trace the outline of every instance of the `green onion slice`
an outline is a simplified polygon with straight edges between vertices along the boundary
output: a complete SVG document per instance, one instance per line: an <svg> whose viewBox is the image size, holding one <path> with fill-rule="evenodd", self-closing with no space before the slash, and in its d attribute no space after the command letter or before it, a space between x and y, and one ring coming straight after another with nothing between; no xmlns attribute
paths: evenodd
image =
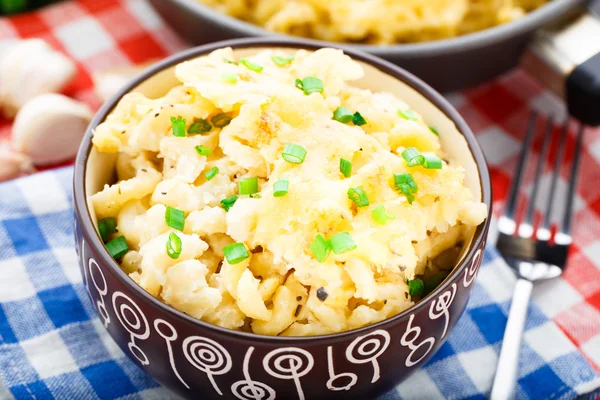
<svg viewBox="0 0 600 400"><path fill-rule="evenodd" d="M378 224L383 225L389 220L391 219L395 219L395 216L387 213L384 206L383 205L379 205L372 210L372 216L373 218Z"/></svg>
<svg viewBox="0 0 600 400"><path fill-rule="evenodd" d="M424 159L423 166L427 169L441 169L443 165L441 159L435 155L431 154L426 154L428 155L423 155Z"/></svg>
<svg viewBox="0 0 600 400"><path fill-rule="evenodd" d="M430 126L429 128L431 132L438 136L439 136L439 131L434 127Z"/></svg>
<svg viewBox="0 0 600 400"><path fill-rule="evenodd" d="M313 253L315 257L319 262L323 262L327 258L331 251L331 247L329 242L320 234L317 234L313 242L311 243L310 248Z"/></svg>
<svg viewBox="0 0 600 400"><path fill-rule="evenodd" d="M414 193L418 192L418 187L413 177L410 173L405 173L401 174L394 174L394 186L397 191L405 196L411 205L414 200Z"/></svg>
<svg viewBox="0 0 600 400"><path fill-rule="evenodd" d="M413 147L405 149L402 153L402 156L406 162L409 167L417 166L419 165L423 165L424 161L424 156L415 148Z"/></svg>
<svg viewBox="0 0 600 400"><path fill-rule="evenodd" d="M170 258L175 259L179 258L182 251L182 243L181 239L178 235L173 232L172 231L169 235L166 245L167 254Z"/></svg>
<svg viewBox="0 0 600 400"><path fill-rule="evenodd" d="M281 67L283 67L289 64L294 60L294 56L288 57L276 56L272 56L271 58L273 62L277 65Z"/></svg>
<svg viewBox="0 0 600 400"><path fill-rule="evenodd" d="M233 243L226 246L222 249L226 259L227 259L228 263L232 265L237 264L248 258L249 258L249 254L244 243Z"/></svg>
<svg viewBox="0 0 600 400"><path fill-rule="evenodd" d="M239 62L247 68L258 73L262 71L263 70L263 66L261 66L245 58L242 58Z"/></svg>
<svg viewBox="0 0 600 400"><path fill-rule="evenodd" d="M409 294L412 296L420 296L423 294L424 288L424 283L422 280L417 278L418 279L410 280L407 282L409 290Z"/></svg>
<svg viewBox="0 0 600 400"><path fill-rule="evenodd" d="M109 238L110 234L117 232L117 220L113 217L108 217L98 221L98 230L103 241L103 242L107 242Z"/></svg>
<svg viewBox="0 0 600 400"><path fill-rule="evenodd" d="M340 158L340 172L348 179L351 175L352 167L352 163L346 159Z"/></svg>
<svg viewBox="0 0 600 400"><path fill-rule="evenodd" d="M187 133L190 134L196 134L200 133L209 132L212 128L212 127L208 121L204 119L198 119L200 120L195 120L189 127Z"/></svg>
<svg viewBox="0 0 600 400"><path fill-rule="evenodd" d="M304 80L296 79L295 84L296 87L304 91L305 95L309 95L313 93L323 93L324 89L322 80L316 77L309 76L302 79Z"/></svg>
<svg viewBox="0 0 600 400"><path fill-rule="evenodd" d="M211 154L212 153L211 149L201 145L197 146L195 146L195 149L198 154L203 156L207 156Z"/></svg>
<svg viewBox="0 0 600 400"><path fill-rule="evenodd" d="M230 64L238 65L238 63L232 60L225 58L223 58L223 61Z"/></svg>
<svg viewBox="0 0 600 400"><path fill-rule="evenodd" d="M221 201L220 203L223 208L227 211L229 211L233 206L237 200L239 196L233 195L229 197L222 200Z"/></svg>
<svg viewBox="0 0 600 400"><path fill-rule="evenodd" d="M116 260L117 260L123 256L128 252L129 248L124 236L120 236L106 243L106 247L110 255Z"/></svg>
<svg viewBox="0 0 600 400"><path fill-rule="evenodd" d="M283 159L290 163L299 164L303 162L307 154L307 150L301 146L293 143L287 143L282 154Z"/></svg>
<svg viewBox="0 0 600 400"><path fill-rule="evenodd" d="M333 119L339 122L346 124L352 121L353 119L353 114L348 108L341 106L334 111L333 115Z"/></svg>
<svg viewBox="0 0 600 400"><path fill-rule="evenodd" d="M178 230L183 231L185 222L185 215L184 211L174 208L170 206L167 206L165 216L165 220L166 224L170 227Z"/></svg>
<svg viewBox="0 0 600 400"><path fill-rule="evenodd" d="M414 148L407 148L402 152L402 156L406 162L409 167L419 166L420 165L427 169L442 169L442 162L440 158L435 155L430 154L426 155L421 154L417 149L413 147Z"/></svg>
<svg viewBox="0 0 600 400"><path fill-rule="evenodd" d="M186 119L180 116L176 117L172 117L170 118L172 125L172 127L173 135L177 137L185 137L186 135Z"/></svg>
<svg viewBox="0 0 600 400"><path fill-rule="evenodd" d="M350 188L347 193L348 198L358 207L362 207L370 205L367 195L362 188L358 187L355 188Z"/></svg>
<svg viewBox="0 0 600 400"><path fill-rule="evenodd" d="M222 128L226 126L231 122L232 118L226 114L222 113L216 115L211 118L211 122L215 127Z"/></svg>
<svg viewBox="0 0 600 400"><path fill-rule="evenodd" d="M286 179L279 179L274 183L273 188L273 196L276 197L281 197L285 196L288 192L289 185L289 181Z"/></svg>
<svg viewBox="0 0 600 400"><path fill-rule="evenodd" d="M237 75L231 72L223 72L221 75L221 80L227 83L231 83L232 84L237 82L239 80L238 79Z"/></svg>
<svg viewBox="0 0 600 400"><path fill-rule="evenodd" d="M250 195L254 194L258 192L258 178L256 177L252 177L250 178L244 179L239 181L238 184L239 194L242 195Z"/></svg>
<svg viewBox="0 0 600 400"><path fill-rule="evenodd" d="M205 178L209 181L215 177L219 172L219 168L215 166L205 173Z"/></svg>
<svg viewBox="0 0 600 400"><path fill-rule="evenodd" d="M356 248L357 246L353 240L348 232L341 232L334 235L329 239L329 243L332 249L335 254L339 254L347 252L352 250Z"/></svg>
<svg viewBox="0 0 600 400"><path fill-rule="evenodd" d="M405 110L399 110L397 111L398 115L407 120L417 121L418 119L418 117L415 112L409 109Z"/></svg>
<svg viewBox="0 0 600 400"><path fill-rule="evenodd" d="M354 125L359 126L361 126L367 124L367 122L361 114L358 111L354 113L352 121L353 121Z"/></svg>

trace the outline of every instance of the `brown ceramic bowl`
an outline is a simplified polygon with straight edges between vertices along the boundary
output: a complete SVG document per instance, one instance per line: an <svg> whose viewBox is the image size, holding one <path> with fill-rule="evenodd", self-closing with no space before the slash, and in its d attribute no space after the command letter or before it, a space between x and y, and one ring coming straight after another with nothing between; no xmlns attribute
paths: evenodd
<svg viewBox="0 0 600 400"><path fill-rule="evenodd" d="M464 310L482 259L490 218L479 226L452 273L438 288L412 308L380 323L344 333L311 337L271 337L229 330L194 319L158 301L130 279L106 251L96 230L95 217L86 198L114 180L115 156L97 153L91 146L92 131L110 112L124 94L131 91L140 91L152 97L161 95L177 83L172 68L182 61L206 54L218 48L231 46L239 57L262 48L317 49L313 43L297 39L263 39L257 38L220 42L192 49L173 56L148 69L102 107L89 126L77 158L74 177L75 231L78 254L86 287L101 320L113 338L133 362L162 384L183 396L191 398L288 399L317 399L368 398L387 391L405 379L427 361L444 342ZM466 170L466 185L491 208L491 184L483 153L472 132L454 108L439 94L409 73L376 57L356 51L345 52L363 65L366 75L355 83L361 87L392 92L404 99L429 122L439 129L442 143L449 158L462 164Z"/></svg>

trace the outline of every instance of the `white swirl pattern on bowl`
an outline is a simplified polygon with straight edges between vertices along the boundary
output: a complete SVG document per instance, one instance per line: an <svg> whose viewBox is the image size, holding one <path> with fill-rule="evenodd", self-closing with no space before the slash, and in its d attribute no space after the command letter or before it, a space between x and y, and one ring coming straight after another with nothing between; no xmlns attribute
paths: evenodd
<svg viewBox="0 0 600 400"><path fill-rule="evenodd" d="M214 389L220 396L224 395L215 380L213 375L224 375L232 369L232 358L228 351L219 343L211 339L199 336L190 336L183 340L182 349L187 361L193 366L206 374ZM293 380L299 400L305 399L300 379L311 371L315 363L313 355L306 350L296 347L284 347L270 351L261 361L265 372L278 379ZM113 310L119 322L130 335L128 347L132 355L143 365L149 365L150 361L135 340L143 341L150 336L150 328L147 318L138 305L128 296L120 291L115 291L112 296ZM348 361L353 364L373 363L373 376L370 383L376 383L380 378L378 359L388 348L392 340L390 333L381 328L355 339L346 347L345 355ZM249 365L254 349L251 345L244 356L243 369L244 380L235 381L230 389L235 397L242 400L273 400L276 396L275 390L265 383L250 378ZM408 367L413 367L425 358L433 348L436 341L435 337L421 338L422 329L418 326L413 326L415 314L411 314L405 331L400 340L400 344L411 350L404 363ZM84 264L84 284L92 299L89 281L91 280L101 299L93 303L106 326L111 322L106 309L104 299L108 292L108 285L101 268L93 258L89 258ZM428 315L433 320L444 316L445 324L440 340L446 335L450 319L450 308L457 291L457 284L453 283L449 288L432 301ZM358 381L358 376L353 372L335 373L332 346L327 347L327 358L329 378L325 386L331 391L350 390ZM173 355L173 344L179 336L174 326L162 319L158 318L153 321L154 330L165 340L172 370L186 388L191 389L178 372ZM475 281L482 259L483 244L475 254L471 263L464 273L463 285L466 289ZM349 378L350 382L343 386L337 386L333 383L340 378ZM94 271L100 276L103 284L100 288L94 277ZM85 262L84 241L82 241L81 259ZM160 324L169 328L168 334L161 330Z"/></svg>

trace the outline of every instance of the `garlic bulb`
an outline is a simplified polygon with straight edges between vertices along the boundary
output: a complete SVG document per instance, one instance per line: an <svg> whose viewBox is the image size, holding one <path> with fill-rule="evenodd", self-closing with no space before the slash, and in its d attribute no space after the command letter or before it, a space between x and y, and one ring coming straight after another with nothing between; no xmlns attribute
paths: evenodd
<svg viewBox="0 0 600 400"><path fill-rule="evenodd" d="M56 51L41 39L28 39L11 44L4 48L0 55L0 106L3 113L11 119L21 107L30 99L40 94L58 92L68 83L72 80L76 73L76 67L75 63L62 54Z"/></svg>
<svg viewBox="0 0 600 400"><path fill-rule="evenodd" d="M87 126L93 115L87 105L59 94L42 94L28 101L21 109L17 115L13 126L12 133L13 148L18 151L30 157L34 165L49 165L74 158Z"/></svg>

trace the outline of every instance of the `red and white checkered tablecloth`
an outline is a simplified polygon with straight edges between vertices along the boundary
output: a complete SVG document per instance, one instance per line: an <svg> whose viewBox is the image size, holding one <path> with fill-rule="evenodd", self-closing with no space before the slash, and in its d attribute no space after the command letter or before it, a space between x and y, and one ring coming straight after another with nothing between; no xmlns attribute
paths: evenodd
<svg viewBox="0 0 600 400"><path fill-rule="evenodd" d="M164 57L187 46L153 11L145 0L82 0L61 3L33 13L0 19L0 40L39 37L77 61L79 72L77 78L65 91L67 95L82 100L95 109L101 104L93 91L91 76L93 72L117 66L124 66ZM581 162L580 182L576 199L573 229L574 243L569 259L569 265L562 278L539 284L534 290L534 301L566 334L599 372L600 370L600 129L587 128ZM492 175L496 216L502 211L531 109L560 121L565 120L565 108L562 102L521 71L515 71L497 80L470 90L452 94L448 96L476 133L486 153ZM576 124L571 122L566 154L570 153L574 146ZM10 121L0 120L0 139L10 137ZM565 191L567 186L567 168L562 169L559 188ZM548 186L551 165L547 164L542 194ZM537 140L530 158L534 160L541 147L541 140ZM522 186L526 193L530 189L532 176ZM492 284L484 283L491 294L495 292ZM553 146L549 155L552 160L558 146ZM560 128L557 123L554 134L558 134ZM500 297L497 301L510 300ZM544 129L541 122L537 128Z"/></svg>

